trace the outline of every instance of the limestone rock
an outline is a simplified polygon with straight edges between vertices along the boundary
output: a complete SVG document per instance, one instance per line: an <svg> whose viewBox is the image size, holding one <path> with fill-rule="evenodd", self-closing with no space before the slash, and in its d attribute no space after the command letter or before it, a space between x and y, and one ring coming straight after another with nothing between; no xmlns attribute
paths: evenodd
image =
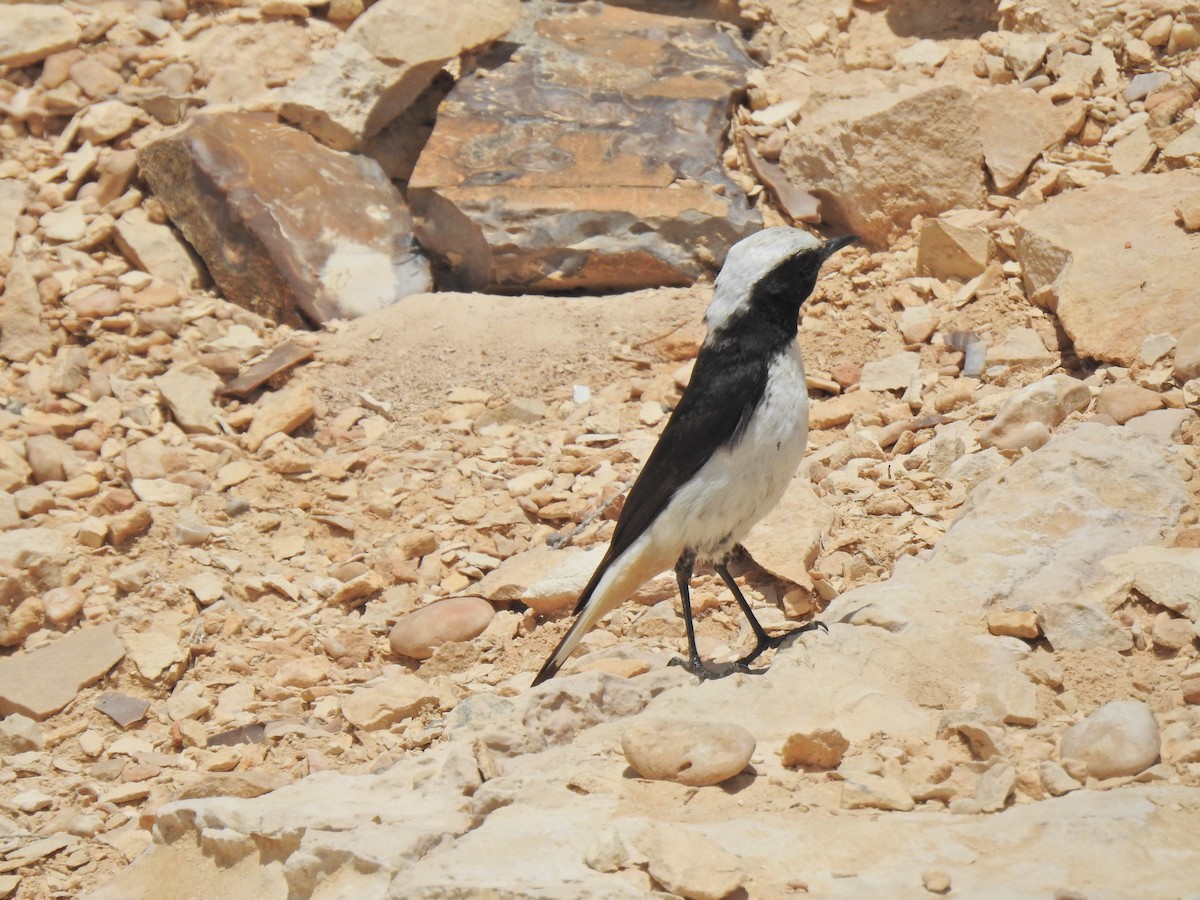
<svg viewBox="0 0 1200 900"><path fill-rule="evenodd" d="M155 377L154 381L176 422L185 433L214 434L219 433L218 412L212 401L221 381L214 373L200 366L174 367L162 375Z"/></svg>
<svg viewBox="0 0 1200 900"><path fill-rule="evenodd" d="M1142 701L1114 700L1101 707L1081 722L1073 726L1063 735L1060 747L1060 756L1065 759L1078 759L1086 763L1089 775L1099 779L1138 774L1159 760L1160 738L1157 722L1151 709Z"/></svg>
<svg viewBox="0 0 1200 900"><path fill-rule="evenodd" d="M356 727L366 730L386 729L394 724L417 714L423 708L437 703L439 694L422 679L408 674L398 673L386 677L378 683L360 687L341 700L341 711L346 720Z"/></svg>
<svg viewBox="0 0 1200 900"><path fill-rule="evenodd" d="M103 677L125 654L125 648L116 636L112 625L90 627L71 632L47 646L32 652L0 659L0 714L7 715L18 713L40 721L60 710L74 699L79 690Z"/></svg>
<svg viewBox="0 0 1200 900"><path fill-rule="evenodd" d="M1123 424L1133 418L1163 407L1162 395L1158 392L1150 390L1129 382L1105 385L1101 390L1096 402L1096 413L1108 415L1119 424Z"/></svg>
<svg viewBox="0 0 1200 900"><path fill-rule="evenodd" d="M1179 323L1194 321L1195 284L1188 261L1200 252L1200 234L1188 233L1176 224L1175 206L1179 197L1198 190L1200 176L1186 170L1166 173L1107 178L1095 185L1054 197L1022 218L1015 237L1027 292L1033 300L1055 312L1080 356L1129 365L1137 359L1144 338L1178 329Z"/></svg>
<svg viewBox="0 0 1200 900"><path fill-rule="evenodd" d="M333 318L351 318L386 306L432 285L429 267L413 242L410 218L401 196L374 161L326 149L304 134L249 114L229 113L193 117L188 126L147 144L137 154L141 171L181 231L202 258L226 298L268 318L291 325L315 325Z"/></svg>
<svg viewBox="0 0 1200 900"><path fill-rule="evenodd" d="M315 414L311 391L303 385L293 385L278 392L264 395L255 406L255 415L245 437L247 447L251 452L256 451L268 437L278 433L289 433L308 421Z"/></svg>
<svg viewBox="0 0 1200 900"><path fill-rule="evenodd" d="M749 762L756 746L755 737L741 726L729 723L685 721L656 718L639 718L627 727L622 738L622 749L628 763L641 777L700 787L719 784L740 773Z"/></svg>
<svg viewBox="0 0 1200 900"><path fill-rule="evenodd" d="M494 609L488 601L478 597L454 597L436 602L401 617L389 634L389 641L395 653L415 659L428 659L437 647L448 642L468 641L482 633L494 617Z"/></svg>
<svg viewBox="0 0 1200 900"><path fill-rule="evenodd" d="M354 150L404 112L432 82L444 65L462 54L500 38L514 26L522 13L517 0L485 0L472 6L470 15L446 18L443 7L429 0L381 0L357 19L335 46L282 93L281 114L329 146L339 150Z"/></svg>
<svg viewBox="0 0 1200 900"><path fill-rule="evenodd" d="M185 289L194 289L200 286L203 276L191 252L175 231L168 226L151 221L143 209L134 207L117 219L115 235L118 246L129 261L140 269L169 283L175 284Z"/></svg>
<svg viewBox="0 0 1200 900"><path fill-rule="evenodd" d="M42 318L42 305L29 263L24 254L18 251L13 260L10 273L5 281L3 296L3 317L0 321L0 355L11 362L27 362L39 353L49 353L53 346L50 330Z"/></svg>
<svg viewBox="0 0 1200 900"><path fill-rule="evenodd" d="M603 673L586 673L566 678L560 676L540 686L531 694L523 716L523 724L526 732L538 735L541 741L550 746L567 742L577 733L598 723L629 717L642 711L650 698L649 689L641 679L634 681Z"/></svg>
<svg viewBox="0 0 1200 900"><path fill-rule="evenodd" d="M851 100L833 101L804 118L788 140L782 158L782 166L792 179L821 198L825 218L878 246L899 237L917 214L932 216L958 207L977 208L984 200L983 149L970 95L958 86L943 85L925 88L912 88Z"/></svg>
<svg viewBox="0 0 1200 900"><path fill-rule="evenodd" d="M843 809L872 809L906 811L914 809L915 803L910 793L898 779L861 773L854 773L846 776L842 786L841 805Z"/></svg>
<svg viewBox="0 0 1200 900"><path fill-rule="evenodd" d="M821 729L807 734L798 733L791 735L785 740L781 753L781 761L785 767L809 767L821 769L833 769L839 765L850 744L837 729Z"/></svg>
<svg viewBox="0 0 1200 900"><path fill-rule="evenodd" d="M904 351L881 359L871 360L863 366L859 386L862 391L906 390L919 371L920 356L917 352Z"/></svg>
<svg viewBox="0 0 1200 900"><path fill-rule="evenodd" d="M605 547L594 547L586 551L556 552L553 557L558 561L554 568L528 586L519 599L540 615L564 609L574 605L603 556Z"/></svg>
<svg viewBox="0 0 1200 900"><path fill-rule="evenodd" d="M636 839L636 846L646 857L648 870L652 878L673 895L693 900L721 900L740 889L747 875L742 861L702 834L676 827L651 827L643 830Z"/></svg>
<svg viewBox="0 0 1200 900"><path fill-rule="evenodd" d="M17 221L34 195L34 187L25 181L4 177L0 182L0 274L8 274L17 232Z"/></svg>
<svg viewBox="0 0 1200 900"><path fill-rule="evenodd" d="M1185 616L1195 623L1200 623L1200 549L1180 547L1141 546L1103 561L1104 568L1112 573L1132 576L1132 586L1154 603Z"/></svg>
<svg viewBox="0 0 1200 900"><path fill-rule="evenodd" d="M998 191L1005 194L1019 183L1032 163L1048 148L1061 143L1066 136L1067 122L1062 110L1045 97L1031 90L1012 87L1002 87L981 94L974 100L985 162Z"/></svg>
<svg viewBox="0 0 1200 900"><path fill-rule="evenodd" d="M615 5L588 2L555 8L553 15L536 21L521 53L493 70L463 78L442 104L434 130L409 181L409 193L422 246L445 261L462 289L513 292L588 290L607 291L689 284L719 265L730 245L761 227L760 218L721 167L721 140L728 123L728 108L751 66L742 41L711 22L654 14ZM680 69L677 48L687 45L689 64Z"/></svg>
<svg viewBox="0 0 1200 900"><path fill-rule="evenodd" d="M957 279L965 282L983 273L992 251L992 240L981 225L990 217L987 213L971 210L957 210L926 220L921 229L918 246L917 264L918 270L940 280Z"/></svg>
<svg viewBox="0 0 1200 900"><path fill-rule="evenodd" d="M1051 429L1060 424L1070 413L1083 408L1090 402L1090 393L1083 382L1062 373L1057 373L1020 389L1013 394L979 436L980 446L1010 449L1025 447L1037 448L1049 439Z"/></svg>
<svg viewBox="0 0 1200 900"><path fill-rule="evenodd" d="M77 45L81 36L81 30L71 12L57 6L34 4L17 3L4 6L5 25L0 32L0 65L17 68L38 62L55 53L69 49Z"/></svg>

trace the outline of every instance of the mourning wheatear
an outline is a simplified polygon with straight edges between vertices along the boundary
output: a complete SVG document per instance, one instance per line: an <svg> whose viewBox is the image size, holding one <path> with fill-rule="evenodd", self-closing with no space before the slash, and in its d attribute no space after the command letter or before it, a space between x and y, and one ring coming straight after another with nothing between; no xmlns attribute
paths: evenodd
<svg viewBox="0 0 1200 900"><path fill-rule="evenodd" d="M575 611L577 618L533 681L534 686L552 677L567 660L585 633L647 580L674 565L682 601L690 658L671 660L704 679L750 671L747 666L769 647L777 646L788 634L771 637L763 630L727 568L727 558L753 525L777 504L802 459L807 445L808 401L803 362L796 340L800 307L813 290L821 265L834 253L857 239L852 236L822 241L798 229L777 226L757 233L733 245L717 278L713 297L706 314L708 333L698 355L690 381L625 502L607 552L582 593ZM747 617L757 642L753 651L736 662L719 666L703 664L697 650L688 584L697 560L711 562Z"/></svg>

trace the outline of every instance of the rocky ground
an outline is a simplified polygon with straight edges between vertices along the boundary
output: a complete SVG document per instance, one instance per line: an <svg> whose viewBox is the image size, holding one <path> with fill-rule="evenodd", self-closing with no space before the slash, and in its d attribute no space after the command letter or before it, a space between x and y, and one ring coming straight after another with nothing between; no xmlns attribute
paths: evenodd
<svg viewBox="0 0 1200 900"><path fill-rule="evenodd" d="M1199 798L1200 451L1200 296L1193 271L1200 256L1200 22L1192 6L1167 0L1085 3L692 3L707 49L744 37L752 65L716 166L637 184L646 227L632 227L583 191L606 227L653 235L626 257L569 229L549 232L590 248L522 294L514 283L555 255L544 246L502 247L503 210L521 195L501 180L486 201L453 180L449 156L385 171L423 197L438 240L483 242L411 278L504 289L504 293L420 293L351 321L329 318L364 282L339 295L278 274L328 266L337 243L281 227L285 244L325 247L301 260L225 224L207 249L153 142L195 113L283 112L314 136L264 120L227 119L256 141L272 136L394 162L403 149L370 131L378 106L321 111L322 56L365 11L357 0L196 5L180 0L3 6L0 34L0 358L0 648L0 897L619 896L1183 896L1194 892ZM817 617L829 625L775 652L768 674L699 684L667 663L685 644L671 576L656 578L591 634L558 679L528 689L611 532L621 498L687 381L710 285L609 292L651 279L675 285L703 270L741 191L752 199L736 225L799 223L861 234L865 243L838 255L805 308L800 334L814 400L809 457L780 507L753 532L734 568L768 628ZM702 653L735 656L751 638L715 574L700 572L694 594ZM521 11L498 3L453 53L430 47L441 92L470 66L457 52L495 39ZM675 190L720 197L702 221L663 211ZM452 94L448 130L415 129L443 149L472 121ZM478 233L455 225L463 215L489 210ZM597 164L592 187L629 174ZM593 4L562 4L611 26ZM236 178L219 190L247 209ZM541 296L556 283L583 296Z"/></svg>

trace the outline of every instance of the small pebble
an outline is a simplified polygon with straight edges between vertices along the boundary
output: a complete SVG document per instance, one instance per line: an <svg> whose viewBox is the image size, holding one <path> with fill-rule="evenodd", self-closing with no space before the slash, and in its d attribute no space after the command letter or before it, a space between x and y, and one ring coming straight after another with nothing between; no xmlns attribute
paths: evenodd
<svg viewBox="0 0 1200 900"><path fill-rule="evenodd" d="M1137 774L1155 763L1159 758L1160 738L1157 722L1149 706L1142 701L1116 700L1105 704L1080 723L1073 726L1063 735L1060 746L1060 758L1082 760L1090 776L1100 779Z"/></svg>

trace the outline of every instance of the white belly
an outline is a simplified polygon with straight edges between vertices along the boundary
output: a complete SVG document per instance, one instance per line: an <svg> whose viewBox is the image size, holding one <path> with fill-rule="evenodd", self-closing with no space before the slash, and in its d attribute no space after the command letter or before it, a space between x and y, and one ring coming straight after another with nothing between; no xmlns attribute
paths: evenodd
<svg viewBox="0 0 1200 900"><path fill-rule="evenodd" d="M676 494L647 534L651 543L659 546L662 557L674 560L686 549L692 549L700 559L721 560L779 500L803 458L807 443L808 401L802 359L795 343L769 369L767 390L738 443L719 452Z"/></svg>

